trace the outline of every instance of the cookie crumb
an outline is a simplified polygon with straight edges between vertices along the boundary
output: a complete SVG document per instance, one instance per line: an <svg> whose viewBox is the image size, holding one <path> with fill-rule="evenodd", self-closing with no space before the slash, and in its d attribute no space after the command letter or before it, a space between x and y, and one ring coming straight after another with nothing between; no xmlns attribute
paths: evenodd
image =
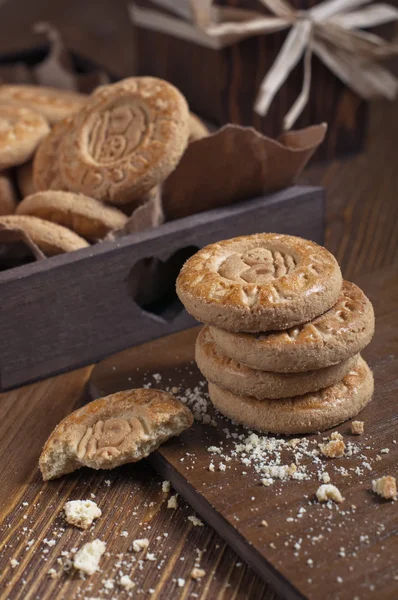
<svg viewBox="0 0 398 600"><path fill-rule="evenodd" d="M316 492L316 496L319 502L327 502L328 500L332 500L337 503L341 503L344 499L341 494L339 490L336 486L329 484L322 484Z"/></svg>
<svg viewBox="0 0 398 600"><path fill-rule="evenodd" d="M203 578L206 574L206 572L204 569L198 568L196 568L196 567L192 569L191 574L191 578L195 580Z"/></svg>
<svg viewBox="0 0 398 600"><path fill-rule="evenodd" d="M384 476L380 478L372 481L372 490L384 499L393 500L397 499L397 493L396 478L391 476Z"/></svg>
<svg viewBox="0 0 398 600"><path fill-rule="evenodd" d="M177 581L177 583L179 587L183 587L185 584L185 579L181 578L178 578Z"/></svg>
<svg viewBox="0 0 398 600"><path fill-rule="evenodd" d="M171 486L170 481L166 480L165 479L162 483L162 491L166 493L170 491Z"/></svg>
<svg viewBox="0 0 398 600"><path fill-rule="evenodd" d="M261 523L262 526L264 527L268 527L268 522L266 520L262 520Z"/></svg>
<svg viewBox="0 0 398 600"><path fill-rule="evenodd" d="M194 526L203 526L203 522L198 518L194 515L188 517L188 520L191 521Z"/></svg>
<svg viewBox="0 0 398 600"><path fill-rule="evenodd" d="M178 496L177 494L170 497L167 504L167 508L171 509L175 509L174 510L178 508L178 505L177 500Z"/></svg>
<svg viewBox="0 0 398 600"><path fill-rule="evenodd" d="M96 538L94 541L86 543L78 550L73 559L73 566L80 571L80 574L86 574L91 575L98 570L100 560L106 549L106 544L102 541Z"/></svg>
<svg viewBox="0 0 398 600"><path fill-rule="evenodd" d="M19 561L13 558L11 558L10 561L11 568L15 568L19 565Z"/></svg>
<svg viewBox="0 0 398 600"><path fill-rule="evenodd" d="M128 591L132 590L135 586L135 584L128 575L122 575L120 578L119 582L121 587L122 587L127 591Z"/></svg>
<svg viewBox="0 0 398 600"><path fill-rule="evenodd" d="M142 538L144 539L137 539L133 541L132 545L132 549L136 552L140 552L141 550L145 550L147 549L149 545L149 540L146 538Z"/></svg>
<svg viewBox="0 0 398 600"><path fill-rule="evenodd" d="M343 456L345 451L345 444L343 440L335 437L333 439L333 433L331 436L331 440L325 444L319 444L320 451L325 457L330 458L339 458Z"/></svg>
<svg viewBox="0 0 398 600"><path fill-rule="evenodd" d="M92 525L93 521L101 516L102 512L95 502L91 500L73 500L65 503L64 508L65 518L68 524L70 524L82 529L86 530Z"/></svg>
<svg viewBox="0 0 398 600"><path fill-rule="evenodd" d="M351 433L354 435L362 435L364 432L364 422L362 421L352 421L351 424Z"/></svg>
<svg viewBox="0 0 398 600"><path fill-rule="evenodd" d="M47 573L50 578L53 579L57 578L58 574L56 570L54 568L50 568Z"/></svg>

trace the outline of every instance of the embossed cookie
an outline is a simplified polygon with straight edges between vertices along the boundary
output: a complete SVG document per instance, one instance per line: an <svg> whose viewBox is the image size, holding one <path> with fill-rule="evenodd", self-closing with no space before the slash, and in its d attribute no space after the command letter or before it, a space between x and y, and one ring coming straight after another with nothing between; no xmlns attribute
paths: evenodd
<svg viewBox="0 0 398 600"><path fill-rule="evenodd" d="M23 215L32 215L67 227L83 237L93 241L100 239L106 236L109 232L123 227L127 221L127 216L115 207L108 206L92 198L79 194L61 191L51 190L39 192L25 198L18 206L16 213Z"/></svg>
<svg viewBox="0 0 398 600"><path fill-rule="evenodd" d="M189 141L190 143L208 136L210 132L203 122L194 113L190 112L189 117Z"/></svg>
<svg viewBox="0 0 398 600"><path fill-rule="evenodd" d="M51 256L80 249L88 246L87 241L65 227L33 216L19 215L0 216L0 225L14 229L22 229L43 252L46 256Z"/></svg>
<svg viewBox="0 0 398 600"><path fill-rule="evenodd" d="M277 400L258 400L249 396L240 396L209 382L209 394L212 402L221 413L233 420L255 430L279 434L296 434L313 433L331 428L357 415L370 402L373 392L373 374L363 359L359 358L357 366L344 377L342 381L316 392L306 394L302 396Z"/></svg>
<svg viewBox="0 0 398 600"><path fill-rule="evenodd" d="M64 186L61 180L58 166L60 145L64 134L68 134L72 119L70 116L55 125L49 134L43 140L40 144L35 154L33 161L33 180L34 186L37 191L43 191L51 189L63 190Z"/></svg>
<svg viewBox="0 0 398 600"><path fill-rule="evenodd" d="M111 469L123 464L138 461L147 456L172 436L176 436L193 424L193 416L189 409L172 395L162 391L146 389L135 389L116 393L89 403L66 417L55 429L47 441L40 456L39 465L44 480L56 478L85 466L95 469Z"/></svg>
<svg viewBox="0 0 398 600"><path fill-rule="evenodd" d="M8 215L14 213L17 205L16 193L12 182L7 172L0 172L0 215Z"/></svg>
<svg viewBox="0 0 398 600"><path fill-rule="evenodd" d="M49 123L53 124L74 113L82 107L88 101L86 95L71 91L42 86L28 85L0 85L0 103L10 103L21 106L27 107L44 116Z"/></svg>
<svg viewBox="0 0 398 600"><path fill-rule="evenodd" d="M89 103L74 116L68 134L63 136L60 145L58 166L65 189L86 194L99 200L115 204L126 204L134 200L138 202L149 190L166 178L179 161L188 143L189 129L189 111L184 97L174 86L162 80L149 77L127 79L110 86L104 86L91 96Z"/></svg>
<svg viewBox="0 0 398 600"><path fill-rule="evenodd" d="M334 257L324 248L312 242L296 237L278 234L257 234L234 238L209 245L192 256L183 266L177 280L177 293L188 312L200 321L231 331L255 332L285 329L306 322L328 310L335 304L341 290L342 280L340 269Z"/></svg>
<svg viewBox="0 0 398 600"><path fill-rule="evenodd" d="M0 105L0 170L6 168L24 163L30 159L39 143L49 132L49 126L44 117L28 108L11 105Z"/></svg>
<svg viewBox="0 0 398 600"><path fill-rule="evenodd" d="M195 359L199 369L207 380L238 395L252 396L260 400L285 398L302 395L310 392L314 392L338 382L351 370L355 367L358 361L359 355L347 359L335 365L316 370L296 373L277 373L253 369L228 357L216 346L209 332L209 327L205 327L199 334L196 342Z"/></svg>
<svg viewBox="0 0 398 600"><path fill-rule="evenodd" d="M17 180L18 188L20 192L22 198L24 198L36 192L36 190L33 179L33 165L32 160L20 166L17 170Z"/></svg>
<svg viewBox="0 0 398 600"><path fill-rule="evenodd" d="M340 295L335 305L328 311L311 321L288 330L257 334L233 333L214 327L210 328L212 337L221 350L232 358L255 369L280 372L305 371L322 368L339 363L360 352L369 344L374 332L375 322L372 304L360 288L352 283L344 281Z"/></svg>

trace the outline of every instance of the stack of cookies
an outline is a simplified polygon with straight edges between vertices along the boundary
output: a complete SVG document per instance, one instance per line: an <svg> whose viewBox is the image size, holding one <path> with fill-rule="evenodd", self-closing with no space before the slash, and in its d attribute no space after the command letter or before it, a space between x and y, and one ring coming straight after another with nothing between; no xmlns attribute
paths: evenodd
<svg viewBox="0 0 398 600"><path fill-rule="evenodd" d="M199 334L196 345L196 362L209 383L209 395L216 408L226 416L253 429L265 432L289 434L311 433L328 429L358 414L371 399L373 391L373 377L370 369L359 353L371 340L374 330L374 315L371 303L362 291L354 284L344 281L335 258L325 249L312 242L293 236L273 234L258 234L222 241L203 248L184 264L177 281L177 293L190 314L206 325Z"/></svg>
<svg viewBox="0 0 398 600"><path fill-rule="evenodd" d="M132 77L113 84L99 87L90 95L43 87L19 85L0 85L0 229L18 229L23 231L44 254L48 256L79 249L104 238L110 232L125 228L128 217L140 206L159 192L159 186L176 167L190 142L209 134L202 122L190 112L184 96L172 85L164 80L148 77ZM18 183L19 195L14 184L15 179Z"/></svg>

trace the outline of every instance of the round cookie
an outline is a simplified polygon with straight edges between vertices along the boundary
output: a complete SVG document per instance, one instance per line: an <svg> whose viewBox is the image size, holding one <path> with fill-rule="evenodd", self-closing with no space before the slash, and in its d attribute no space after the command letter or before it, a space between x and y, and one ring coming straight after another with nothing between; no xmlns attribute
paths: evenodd
<svg viewBox="0 0 398 600"><path fill-rule="evenodd" d="M33 161L33 183L36 190L41 191L52 189L62 190L64 187L61 181L58 168L59 152L61 142L64 134L68 133L72 119L70 116L55 125L49 133L40 144L35 154Z"/></svg>
<svg viewBox="0 0 398 600"><path fill-rule="evenodd" d="M22 199L36 192L36 190L33 179L33 163L34 162L30 161L20 166L17 170L17 180L18 188L20 192Z"/></svg>
<svg viewBox="0 0 398 600"><path fill-rule="evenodd" d="M0 216L0 225L14 229L22 229L32 240L47 256L51 256L80 249L89 246L88 242L65 227L41 219L33 216L17 215Z"/></svg>
<svg viewBox="0 0 398 600"><path fill-rule="evenodd" d="M255 369L285 373L319 369L342 362L362 351L370 342L374 332L375 322L373 306L362 290L352 283L344 281L340 295L335 305L325 313L309 322L286 331L272 331L268 333L250 334L229 332L215 327L210 328L211 335L221 350L232 358Z"/></svg>
<svg viewBox="0 0 398 600"><path fill-rule="evenodd" d="M16 194L13 184L9 176L5 171L0 174L0 215L9 215L14 213L17 205L17 201Z"/></svg>
<svg viewBox="0 0 398 600"><path fill-rule="evenodd" d="M43 86L27 85L0 85L0 104L5 102L27 107L41 114L49 123L53 124L61 120L67 116L76 112L86 104L88 96L72 91Z"/></svg>
<svg viewBox="0 0 398 600"><path fill-rule="evenodd" d="M156 185L165 179L178 163L188 143L189 127L189 111L184 97L175 87L161 79L143 77L127 79L113 85L103 87L91 96L90 102L74 116L68 134L62 137L58 166L65 189L86 194L99 200L120 205L136 200L138 204L143 196Z"/></svg>
<svg viewBox="0 0 398 600"><path fill-rule="evenodd" d="M32 215L67 227L83 237L93 241L103 238L111 231L122 228L127 220L127 216L115 207L105 205L95 199L79 194L68 192L52 190L38 192L25 198L18 206L16 213L22 215Z"/></svg>
<svg viewBox="0 0 398 600"><path fill-rule="evenodd" d="M306 322L323 313L334 305L341 291L342 277L337 261L326 249L312 242L293 236L266 233L238 237L212 244L199 251L184 264L177 279L177 293L188 312L200 321L231 331L254 332L285 329Z"/></svg>
<svg viewBox="0 0 398 600"><path fill-rule="evenodd" d="M358 361L359 354L347 359L338 364L313 371L294 373L275 373L268 371L255 370L228 357L220 351L210 335L209 328L205 327L199 334L196 342L195 359L199 369L207 380L238 395L251 396L259 400L287 398L317 391L334 384L341 380L347 373L355 367Z"/></svg>
<svg viewBox="0 0 398 600"><path fill-rule="evenodd" d="M40 141L46 136L50 129L48 124L44 117L28 108L5 104L0 106L0 170L13 166L21 164L29 160L33 154Z"/></svg>
<svg viewBox="0 0 398 600"><path fill-rule="evenodd" d="M214 384L209 383L209 392L210 398L215 407L224 415L236 422L258 431L279 434L298 434L313 433L331 428L357 415L368 403L371 399L374 387L372 373L368 366L363 359L359 358L357 366L344 377L342 381L316 392L306 394L302 396L277 400L258 400L249 396L239 396Z"/></svg>
<svg viewBox="0 0 398 600"><path fill-rule="evenodd" d="M203 138L208 136L210 132L203 122L194 113L190 112L189 115L189 143Z"/></svg>

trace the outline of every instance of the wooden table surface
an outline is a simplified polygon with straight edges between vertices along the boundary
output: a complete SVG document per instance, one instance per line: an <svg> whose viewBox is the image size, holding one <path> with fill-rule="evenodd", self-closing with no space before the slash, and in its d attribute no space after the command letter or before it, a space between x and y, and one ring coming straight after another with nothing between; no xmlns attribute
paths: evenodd
<svg viewBox="0 0 398 600"><path fill-rule="evenodd" d="M37 460L44 441L57 422L85 401L85 387L90 371L89 367L4 394L0 396L0 523L0 599L118 598L128 597L120 588L107 589L101 580L115 575L115 553L126 553L133 539L147 537L155 542L159 560L155 563L145 561L135 572L136 590L155 590L152 594L142 593L136 597L214 600L270 600L277 597L272 590L252 573L208 526L194 528L187 518L193 511L181 502L178 511L167 509L167 495L161 491L161 480L147 464L128 466L107 474L83 472L50 484L42 484L37 468ZM379 102L372 108L368 148L365 154L349 159L311 168L302 177L302 183L323 184L327 189L327 219L326 246L335 254L347 279L398 261L398 171L397 167L398 103ZM112 2L112 17L105 10L109 3L54 2L13 0L0 5L0 52L32 45L35 40L29 29L36 19L50 19L61 28L70 45L121 75L131 72L133 55L124 1ZM101 564L103 572L84 582L72 574L51 580L47 574L63 551L79 545L87 539L87 534L68 527L64 532L60 510L67 499L88 498L93 494L99 506L107 506L107 516L95 525L95 535L109 542L112 556L105 557ZM197 550L204 551L200 563L207 573L201 581L189 582L189 575L197 556ZM114 486L118 480L125 488L125 502L115 502ZM75 28L75 11L86 27ZM187 585L178 587L177 578L187 579ZM134 498L135 511L127 510ZM122 531L128 531L127 538L120 535ZM19 562L12 568L11 558Z"/></svg>

